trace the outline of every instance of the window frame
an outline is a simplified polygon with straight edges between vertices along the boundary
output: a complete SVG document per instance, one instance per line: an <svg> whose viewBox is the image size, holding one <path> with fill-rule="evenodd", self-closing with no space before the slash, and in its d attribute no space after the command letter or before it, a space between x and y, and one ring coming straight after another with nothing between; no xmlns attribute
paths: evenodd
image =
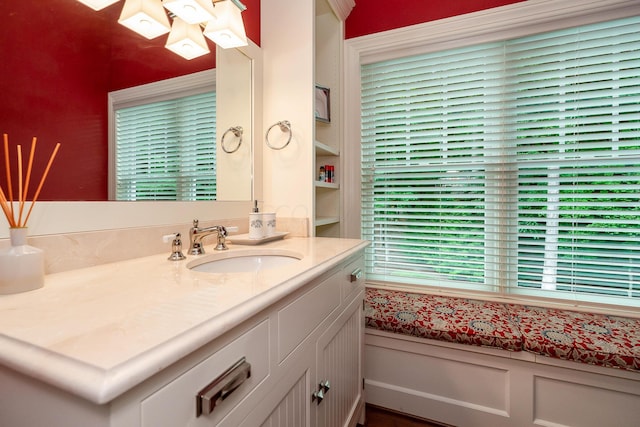
<svg viewBox="0 0 640 427"><path fill-rule="evenodd" d="M216 69L211 69L195 73L110 92L108 96L108 200L116 200L116 111L119 109L195 95L216 90Z"/></svg>
<svg viewBox="0 0 640 427"><path fill-rule="evenodd" d="M360 66L365 64L482 43L527 36L532 34L638 15L636 3L624 0L595 1L585 2L573 0L558 2L547 0L531 0L502 7L399 29L349 40L345 44L346 72L345 139L351 142L343 153L348 170L359 172L361 151L360 123ZM360 196L360 173L353 173L346 177L344 212L347 237L360 237L361 223ZM488 298L529 299L526 295L487 294ZM595 306L619 310L621 306L610 306L594 302ZM402 284L403 287L422 286ZM567 300L561 304L572 303ZM471 291L463 290L467 295Z"/></svg>

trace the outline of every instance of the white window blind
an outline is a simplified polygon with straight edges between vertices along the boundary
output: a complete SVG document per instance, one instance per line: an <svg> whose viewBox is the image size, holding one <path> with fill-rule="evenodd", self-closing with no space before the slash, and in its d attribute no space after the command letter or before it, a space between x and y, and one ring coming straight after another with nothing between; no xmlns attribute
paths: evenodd
<svg viewBox="0 0 640 427"><path fill-rule="evenodd" d="M636 17L514 39L363 65L361 69L362 91L362 236L373 243L367 251L368 279L463 288L507 294L513 293L640 306L640 17Z"/></svg>
<svg viewBox="0 0 640 427"><path fill-rule="evenodd" d="M116 141L116 200L216 200L216 99L215 92L207 92L195 95L119 109L115 111Z"/></svg>

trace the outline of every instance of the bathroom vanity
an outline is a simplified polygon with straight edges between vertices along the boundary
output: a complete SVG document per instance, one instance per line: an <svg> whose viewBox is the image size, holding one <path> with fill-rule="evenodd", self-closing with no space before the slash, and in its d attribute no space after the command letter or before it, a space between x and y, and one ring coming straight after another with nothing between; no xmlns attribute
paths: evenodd
<svg viewBox="0 0 640 427"><path fill-rule="evenodd" d="M352 426L361 420L364 407L362 370L364 270L363 252L367 243L356 239L292 238L268 244L267 248L298 254L299 260L280 267L249 272L217 273L195 271L186 267L195 257L173 262L160 255L48 275L43 289L0 297L0 426L61 426L237 426L284 425L307 426ZM230 244L229 255L248 248Z"/></svg>

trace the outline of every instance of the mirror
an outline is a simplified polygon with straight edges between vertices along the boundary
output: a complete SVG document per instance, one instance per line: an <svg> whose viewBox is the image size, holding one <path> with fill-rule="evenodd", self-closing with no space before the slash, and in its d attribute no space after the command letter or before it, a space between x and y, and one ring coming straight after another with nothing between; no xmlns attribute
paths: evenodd
<svg viewBox="0 0 640 427"><path fill-rule="evenodd" d="M252 59L237 51L231 55L245 58L242 71L224 70L216 66L216 45L208 41L211 54L188 61L164 48L165 36L149 41L117 23L123 0L97 12L76 1L68 0L24 0L20 2L5 2L2 7L3 15L0 44L3 55L3 65L0 69L0 83L4 99L0 106L0 133L8 133L11 147L19 143L27 149L35 135L38 139L38 150L33 170L44 170L50 153L58 141L62 146L40 195L39 201L104 201L108 199L108 133L107 94L115 90L215 68L218 75L228 74L247 77L246 69L252 70ZM241 119L238 113L231 122L244 128L243 146L248 149L241 161L225 153L219 153L218 159L232 159L230 164L223 166L218 181L225 187L228 180L232 187L217 200L251 200L253 152L250 148L252 138L251 89L251 73L246 81L233 81L235 91L244 93L243 100L249 99L249 109ZM247 35L259 42L259 0L246 0L247 9L243 14ZM218 127L217 144L229 121L225 121L224 128ZM223 101L218 101L218 111L223 110ZM243 61L229 61L231 67ZM0 152L0 160L4 165L4 154ZM239 120L248 122L243 127ZM5 185L3 173L0 182ZM241 192L237 185L243 185Z"/></svg>
<svg viewBox="0 0 640 427"><path fill-rule="evenodd" d="M217 179L217 200L251 200L255 196L252 192L252 177L254 153L253 134L254 129L252 117L252 59L238 49L218 49L217 56L216 87L217 107L217 137L218 143L216 147Z"/></svg>

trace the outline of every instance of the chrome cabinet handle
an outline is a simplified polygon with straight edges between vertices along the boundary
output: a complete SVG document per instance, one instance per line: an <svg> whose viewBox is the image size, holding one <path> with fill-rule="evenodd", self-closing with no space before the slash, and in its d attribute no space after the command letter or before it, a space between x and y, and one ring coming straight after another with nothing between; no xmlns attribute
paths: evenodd
<svg viewBox="0 0 640 427"><path fill-rule="evenodd" d="M357 269L353 271L350 275L350 282L354 282L362 278L363 274L363 272L361 268L357 268Z"/></svg>
<svg viewBox="0 0 640 427"><path fill-rule="evenodd" d="M196 394L196 418L203 414L207 415L213 412L216 406L222 402L227 398L241 385L251 376L251 366L244 357L231 367L199 392Z"/></svg>
<svg viewBox="0 0 640 427"><path fill-rule="evenodd" d="M330 388L330 384L328 380L324 380L326 381L322 381L318 384L319 388L318 391L313 393L312 396L312 402L317 400L317 404L319 405L324 398L324 395L328 392Z"/></svg>
<svg viewBox="0 0 640 427"><path fill-rule="evenodd" d="M324 397L324 394L322 390L318 390L318 391L313 393L312 396L312 402L317 400L317 404L320 404Z"/></svg>

